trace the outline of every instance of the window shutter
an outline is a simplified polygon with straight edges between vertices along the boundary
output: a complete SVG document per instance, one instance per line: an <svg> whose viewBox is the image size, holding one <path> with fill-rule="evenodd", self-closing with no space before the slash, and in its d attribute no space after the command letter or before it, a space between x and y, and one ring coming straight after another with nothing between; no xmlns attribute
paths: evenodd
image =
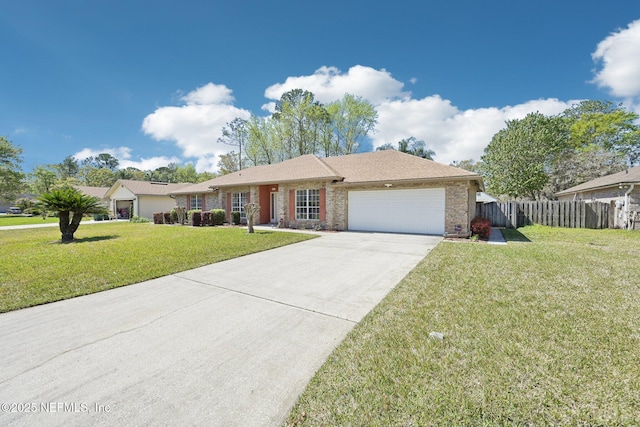
<svg viewBox="0 0 640 427"><path fill-rule="evenodd" d="M289 193L289 221L291 221L295 220L295 190L290 190Z"/></svg>
<svg viewBox="0 0 640 427"><path fill-rule="evenodd" d="M202 194L201 203L201 208L203 212L206 210L206 206L205 199L206 195L204 194Z"/></svg>
<svg viewBox="0 0 640 427"><path fill-rule="evenodd" d="M186 198L186 207L187 211L190 210L191 204L190 205L191 199L191 195L187 195Z"/></svg>
<svg viewBox="0 0 640 427"><path fill-rule="evenodd" d="M227 222L231 223L230 211L231 213L232 204L232 199L231 201L232 196L231 193L227 193L226 213L227 218Z"/></svg>

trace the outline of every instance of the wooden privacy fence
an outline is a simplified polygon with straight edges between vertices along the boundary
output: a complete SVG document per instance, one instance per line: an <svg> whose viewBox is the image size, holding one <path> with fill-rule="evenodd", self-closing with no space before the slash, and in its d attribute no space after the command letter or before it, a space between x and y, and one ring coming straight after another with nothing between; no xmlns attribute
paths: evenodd
<svg viewBox="0 0 640 427"><path fill-rule="evenodd" d="M600 202L587 203L583 201L530 201L524 202L513 201L502 203L498 202L484 203L476 203L476 215L490 219L492 226L513 228L533 224L538 224L557 227L599 229L612 227L613 222L613 209L609 204Z"/></svg>

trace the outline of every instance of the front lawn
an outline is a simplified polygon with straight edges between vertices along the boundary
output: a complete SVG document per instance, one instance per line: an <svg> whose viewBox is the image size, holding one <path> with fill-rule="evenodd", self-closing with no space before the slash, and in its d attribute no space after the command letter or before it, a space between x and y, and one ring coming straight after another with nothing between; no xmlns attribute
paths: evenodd
<svg viewBox="0 0 640 427"><path fill-rule="evenodd" d="M249 235L245 228L163 226L146 223L113 222L88 226L81 225L75 235L77 241L69 244L60 244L60 232L57 227L19 230L0 230L0 312L12 310L96 292L162 276L220 261L305 240L314 236L293 233L258 231Z"/></svg>
<svg viewBox="0 0 640 427"><path fill-rule="evenodd" d="M291 425L417 426L444 425L476 426L535 425L595 426L600 425L640 425L640 251L640 233L620 230L578 230L534 226L518 229L522 236L510 235L520 241L503 246L443 242L427 256L346 338L312 380L289 416ZM443 332L444 340L429 338L431 332Z"/></svg>
<svg viewBox="0 0 640 427"><path fill-rule="evenodd" d="M33 225L47 223L56 223L60 220L55 217L48 217L44 219L40 216L34 216L12 215L0 215L0 227L5 226L28 225Z"/></svg>

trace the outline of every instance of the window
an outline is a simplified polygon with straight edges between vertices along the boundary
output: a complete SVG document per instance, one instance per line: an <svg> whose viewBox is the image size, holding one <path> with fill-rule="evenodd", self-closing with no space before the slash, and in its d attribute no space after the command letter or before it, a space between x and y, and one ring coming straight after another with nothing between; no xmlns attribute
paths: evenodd
<svg viewBox="0 0 640 427"><path fill-rule="evenodd" d="M232 201L231 212L240 212L242 218L246 218L246 216L243 208L248 202L248 193L232 193Z"/></svg>
<svg viewBox="0 0 640 427"><path fill-rule="evenodd" d="M190 196L190 203L189 210L197 210L202 209L202 195L198 194L194 194Z"/></svg>
<svg viewBox="0 0 640 427"><path fill-rule="evenodd" d="M320 220L320 194L319 190L296 190L296 220Z"/></svg>

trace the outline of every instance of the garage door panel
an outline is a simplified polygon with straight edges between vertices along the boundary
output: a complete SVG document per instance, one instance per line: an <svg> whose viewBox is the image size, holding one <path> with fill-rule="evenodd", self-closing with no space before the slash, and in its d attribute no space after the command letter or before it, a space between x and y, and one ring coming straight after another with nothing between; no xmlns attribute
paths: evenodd
<svg viewBox="0 0 640 427"><path fill-rule="evenodd" d="M442 235L444 231L445 194L444 188L433 188L430 189L376 190L368 191L350 191L348 197L348 229L356 231L370 231L433 234Z"/></svg>

